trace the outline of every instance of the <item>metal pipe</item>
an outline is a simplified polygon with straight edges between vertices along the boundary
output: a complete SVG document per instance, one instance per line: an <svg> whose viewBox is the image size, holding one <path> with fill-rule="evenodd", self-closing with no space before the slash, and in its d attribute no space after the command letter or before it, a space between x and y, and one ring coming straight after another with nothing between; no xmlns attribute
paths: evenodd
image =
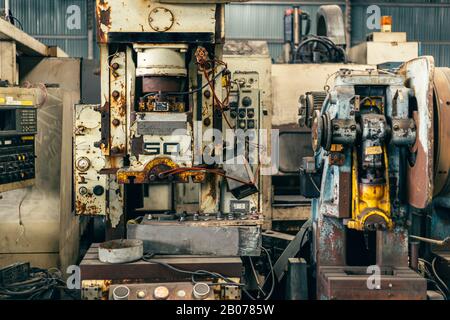
<svg viewBox="0 0 450 320"><path fill-rule="evenodd" d="M4 5L5 14L5 18L8 18L10 10L10 0L5 0ZM8 21L10 20L8 19L7 19Z"/></svg>
<svg viewBox="0 0 450 320"><path fill-rule="evenodd" d="M410 266L413 270L418 271L419 259L419 253L420 243L416 241L410 243Z"/></svg>
<svg viewBox="0 0 450 320"><path fill-rule="evenodd" d="M299 7L294 7L293 18L293 37L294 47L297 48L300 43L300 22L299 11L300 13Z"/></svg>
<svg viewBox="0 0 450 320"><path fill-rule="evenodd" d="M351 45L351 33L352 29L351 24L351 0L346 0L345 9L345 23L346 43L346 53L349 54L349 52Z"/></svg>
<svg viewBox="0 0 450 320"><path fill-rule="evenodd" d="M448 237L443 240L437 240L429 238L422 237L418 236L410 235L409 237L416 240L440 246L448 245L446 244L450 243L450 237Z"/></svg>
<svg viewBox="0 0 450 320"><path fill-rule="evenodd" d="M89 60L93 60L94 58L94 33L92 29L89 29L88 32L88 52L88 58Z"/></svg>

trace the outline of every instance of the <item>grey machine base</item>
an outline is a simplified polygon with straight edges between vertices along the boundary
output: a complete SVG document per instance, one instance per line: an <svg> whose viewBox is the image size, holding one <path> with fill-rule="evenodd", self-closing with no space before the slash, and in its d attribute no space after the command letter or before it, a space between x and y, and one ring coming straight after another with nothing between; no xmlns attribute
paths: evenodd
<svg viewBox="0 0 450 320"><path fill-rule="evenodd" d="M174 255L200 255L223 256L260 256L261 252L261 226L257 224L251 225L221 225L212 221L211 223L179 222L164 222L157 221L153 222L144 222L140 224L128 224L127 229L128 239L136 239L143 240L144 244L144 253L148 253Z"/></svg>

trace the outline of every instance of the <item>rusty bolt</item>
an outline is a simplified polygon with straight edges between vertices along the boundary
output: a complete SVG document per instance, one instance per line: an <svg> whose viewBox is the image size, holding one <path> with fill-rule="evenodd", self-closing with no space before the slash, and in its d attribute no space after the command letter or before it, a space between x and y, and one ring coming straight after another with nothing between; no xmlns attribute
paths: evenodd
<svg viewBox="0 0 450 320"><path fill-rule="evenodd" d="M118 119L114 119L112 122L113 125L115 126L119 126L120 124L120 120Z"/></svg>
<svg viewBox="0 0 450 320"><path fill-rule="evenodd" d="M117 154L120 153L120 149L118 147L114 147L111 149L111 153L113 154Z"/></svg>
<svg viewBox="0 0 450 320"><path fill-rule="evenodd" d="M211 125L211 121L210 118L206 118L205 120L204 118L203 124L208 127L209 126Z"/></svg>
<svg viewBox="0 0 450 320"><path fill-rule="evenodd" d="M116 90L112 92L112 95L114 99L118 99L120 97L120 93Z"/></svg>
<svg viewBox="0 0 450 320"><path fill-rule="evenodd" d="M207 89L204 93L205 98L209 99L211 96L211 92L208 90Z"/></svg>
<svg viewBox="0 0 450 320"><path fill-rule="evenodd" d="M120 66L118 63L113 63L111 66L113 70L118 70Z"/></svg>
<svg viewBox="0 0 450 320"><path fill-rule="evenodd" d="M399 129L399 125L394 125L393 129L395 130L393 131L398 131Z"/></svg>

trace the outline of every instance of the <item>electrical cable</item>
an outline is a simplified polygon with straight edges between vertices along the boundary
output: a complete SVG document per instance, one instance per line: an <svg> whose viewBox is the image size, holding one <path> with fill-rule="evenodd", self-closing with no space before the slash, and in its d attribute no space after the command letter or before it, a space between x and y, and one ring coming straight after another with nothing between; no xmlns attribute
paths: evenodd
<svg viewBox="0 0 450 320"><path fill-rule="evenodd" d="M225 281L227 283L217 284L218 285L229 285L241 287L245 285L237 283L226 277L218 273L208 271L204 270L189 271L180 269L169 264L157 260L151 259L156 255L152 253L143 256L142 260L146 262L157 264L165 267L171 270L176 272L193 276L197 276L210 277L216 279L221 279Z"/></svg>
<svg viewBox="0 0 450 320"><path fill-rule="evenodd" d="M157 94L170 95L174 96L175 95L181 96L184 95L191 95L199 92L203 90L209 86L209 83L207 83L201 87L190 91L180 92L151 92L146 94L141 98L145 98L149 96ZM227 69L228 68L223 68L214 78L213 80L217 80Z"/></svg>
<svg viewBox="0 0 450 320"><path fill-rule="evenodd" d="M427 281L433 283L437 290L443 295L444 299L448 300L447 299L447 294L445 294L444 290L441 288L439 283L432 278L436 278L436 274L433 275L428 269L427 266L429 266L432 270L433 266L432 263L428 262L428 261L421 258L418 258L419 262L423 263L423 270L422 270L424 274L423 275Z"/></svg>
<svg viewBox="0 0 450 320"><path fill-rule="evenodd" d="M269 300L273 293L275 288L275 277L274 270L272 262L272 260L269 253L267 249L263 247L261 247L265 252L268 258L269 264L271 271L270 276L271 274L272 280L272 284L270 292L268 294L264 300Z"/></svg>
<svg viewBox="0 0 450 320"><path fill-rule="evenodd" d="M258 300L249 293L247 289L244 288L245 284L238 283L225 276L218 273L202 270L191 271L180 269L171 265L167 263L152 259L156 255L153 253L146 253L142 258L143 261L160 265L173 271L184 274L190 275L193 283L197 283L194 276L209 277L215 279L220 279L226 282L222 283L214 283L207 284L213 286L225 286L223 285L232 286L236 286L241 288L244 293L252 300ZM271 258L268 250L262 247L266 254L268 258L269 264L271 270L270 275L272 278L272 284L270 292L266 296L264 300L269 300L273 293L275 288L275 279L274 270Z"/></svg>
<svg viewBox="0 0 450 320"><path fill-rule="evenodd" d="M14 16L13 15L11 10L8 10L10 11L6 13L6 15L5 19L11 23L11 24L15 25L14 22L17 22L19 26L19 27L22 31L24 30L23 27L22 22Z"/></svg>
<svg viewBox="0 0 450 320"><path fill-rule="evenodd" d="M310 51L309 55L312 55L318 44L322 45L326 51L326 60L321 62L346 62L347 58L346 54L343 48L339 47L332 41L328 38L323 36L317 36L309 35L297 48L294 55L294 63L301 62L305 62L304 58L305 54L302 50L309 49ZM314 58L310 61L314 62ZM300 54L300 59L298 58Z"/></svg>
<svg viewBox="0 0 450 320"><path fill-rule="evenodd" d="M8 285L0 285L0 299L28 300L42 299L46 297L51 297L56 289L61 289L74 299L76 299L66 287L66 285L62 278L62 274L58 269L54 268L48 270L39 268L30 268L30 274L27 280L21 282L6 284Z"/></svg>
<svg viewBox="0 0 450 320"><path fill-rule="evenodd" d="M256 270L255 268L251 257L249 257L250 264L252 271L254 277L259 291L265 296L266 296L266 294L262 287L261 287Z"/></svg>
<svg viewBox="0 0 450 320"><path fill-rule="evenodd" d="M448 287L445 283L439 276L436 271L435 265L437 258L435 257L432 261L431 265L433 273L435 277L442 285L446 290L448 294L450 292Z"/></svg>

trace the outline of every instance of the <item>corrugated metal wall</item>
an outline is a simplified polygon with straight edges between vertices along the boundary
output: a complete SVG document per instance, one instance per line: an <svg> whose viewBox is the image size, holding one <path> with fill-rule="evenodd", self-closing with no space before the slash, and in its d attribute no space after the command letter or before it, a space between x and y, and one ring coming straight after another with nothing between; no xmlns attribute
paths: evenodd
<svg viewBox="0 0 450 320"><path fill-rule="evenodd" d="M293 5L286 4L234 4L227 6L226 15L226 35L227 39L233 39L264 40L268 42L270 51L273 59L275 60L282 55L282 50L284 39L283 29L284 27L283 22L285 10ZM313 28L316 24L316 13L320 5L302 5L301 8L310 14L312 20L311 24L312 28L311 32L315 32Z"/></svg>
<svg viewBox="0 0 450 320"><path fill-rule="evenodd" d="M384 3L380 5L382 15L389 15L393 16L393 31L407 31L408 39L414 41L419 41L421 44L421 55L434 55L437 66L450 66L450 6L449 1L420 1L420 3L413 3L413 1L408 1L408 3ZM363 40L369 31L366 27L366 16L367 4L357 4L352 7L352 42L357 43Z"/></svg>
<svg viewBox="0 0 450 320"><path fill-rule="evenodd" d="M352 44L360 43L370 31L366 27L367 16L366 11L369 5L380 5L382 15L392 15L394 20L393 31L406 31L410 40L420 41L422 54L434 55L438 66L450 66L450 0L440 1L435 0L379 1L373 1L352 0ZM73 56L87 56L87 0L10 0L13 14L22 22L24 30L48 45L57 45ZM283 32L283 17L285 9L291 6L295 1L284 1L280 0L267 3L260 2L253 4L233 4L227 6L226 15L226 25L227 39L258 39L268 41L272 56L274 60L282 54ZM67 27L67 10L72 4L79 7L81 11L81 28L72 30ZM310 13L313 18L312 25L315 26L315 15L318 8L321 4L338 3L343 7L344 1L297 1L304 10ZM4 0L0 0L0 5L4 8Z"/></svg>
<svg viewBox="0 0 450 320"><path fill-rule="evenodd" d="M421 41L421 54L434 56L438 66L450 66L450 1L436 1L432 0L426 1L411 0L405 1L357 1L353 0L351 9L352 35L352 44L356 44L364 40L371 31L366 28L367 15L367 7L374 4L380 7L382 15L393 15L393 31L402 31L407 32L409 41ZM283 32L283 17L285 9L291 7L294 1L278 1L279 4L235 4L229 5L226 15L226 24L227 38L232 39L253 39L268 40L272 56L275 60L282 54ZM334 1L302 1L298 1L301 8L309 13L313 17L312 26L316 26L315 17L318 7L322 4L329 4ZM339 5L344 9L343 1L336 1Z"/></svg>
<svg viewBox="0 0 450 320"><path fill-rule="evenodd" d="M86 12L87 0L10 0L11 10L15 18L19 20L25 31L39 40L46 44L60 47L69 54L76 57L83 57L87 56L87 16ZM67 25L67 21L70 16L67 11L70 6L78 6L81 12L81 23L79 29L70 29ZM4 8L4 0L0 0L1 8Z"/></svg>

